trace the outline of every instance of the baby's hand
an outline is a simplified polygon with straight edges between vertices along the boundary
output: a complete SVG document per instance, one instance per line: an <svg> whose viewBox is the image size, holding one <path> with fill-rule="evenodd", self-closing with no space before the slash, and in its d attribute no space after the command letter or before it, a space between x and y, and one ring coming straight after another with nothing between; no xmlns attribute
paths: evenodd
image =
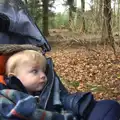
<svg viewBox="0 0 120 120"><path fill-rule="evenodd" d="M15 107L14 106L15 111L19 113L24 116L31 116L31 114L35 111L36 107L36 100L33 96L29 96L25 98L18 101Z"/></svg>

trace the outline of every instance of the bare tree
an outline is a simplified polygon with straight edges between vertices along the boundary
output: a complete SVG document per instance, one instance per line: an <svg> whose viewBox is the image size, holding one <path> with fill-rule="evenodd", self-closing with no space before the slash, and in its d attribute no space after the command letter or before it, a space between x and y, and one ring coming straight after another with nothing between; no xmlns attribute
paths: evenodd
<svg viewBox="0 0 120 120"><path fill-rule="evenodd" d="M102 33L102 39L101 40L105 43L103 44L107 44L111 45L114 51L115 54L115 48L114 39L112 34L111 21L111 16L112 12L111 5L111 0L104 0L104 8L103 13L104 17L103 15L104 18L103 18Z"/></svg>
<svg viewBox="0 0 120 120"><path fill-rule="evenodd" d="M73 29L71 28L73 19L73 13L72 13L74 8L74 4L73 6L74 0L67 0L67 3L65 4L69 5L69 30Z"/></svg>
<svg viewBox="0 0 120 120"><path fill-rule="evenodd" d="M49 22L48 16L48 12L49 12L48 8L49 4L49 0L42 0L43 4L43 33L46 37L47 36L49 35L48 26L48 20Z"/></svg>
<svg viewBox="0 0 120 120"><path fill-rule="evenodd" d="M81 28L82 32L85 32L86 31L85 24L85 20L84 16L85 10L85 0L81 0L81 7L82 19L82 30Z"/></svg>
<svg viewBox="0 0 120 120"><path fill-rule="evenodd" d="M118 35L119 37L120 25L120 0L118 0L118 4L117 17L117 25L118 31Z"/></svg>
<svg viewBox="0 0 120 120"><path fill-rule="evenodd" d="M78 15L78 11L79 11L77 7L76 10L76 11L74 19L74 26L78 25L77 24ZM74 0L74 3L76 7L77 5L77 0Z"/></svg>
<svg viewBox="0 0 120 120"><path fill-rule="evenodd" d="M102 23L102 18L103 14L102 16L103 10L103 0L99 0L99 7L97 19L99 25L103 24Z"/></svg>
<svg viewBox="0 0 120 120"><path fill-rule="evenodd" d="M26 0L25 1L26 6L28 3L28 1Z"/></svg>

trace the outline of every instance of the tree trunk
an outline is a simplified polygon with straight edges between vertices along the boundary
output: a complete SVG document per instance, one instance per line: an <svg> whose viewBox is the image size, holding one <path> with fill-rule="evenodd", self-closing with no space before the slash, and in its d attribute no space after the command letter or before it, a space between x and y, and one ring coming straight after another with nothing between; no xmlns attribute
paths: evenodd
<svg viewBox="0 0 120 120"><path fill-rule="evenodd" d="M70 4L69 9L69 28L70 32L72 29L72 25L73 17L72 10L72 6Z"/></svg>
<svg viewBox="0 0 120 120"><path fill-rule="evenodd" d="M76 11L74 19L74 25L76 28L77 24L78 14L78 8L76 7ZM75 7L76 5L77 7L77 0L74 0Z"/></svg>
<svg viewBox="0 0 120 120"><path fill-rule="evenodd" d="M69 5L69 29L71 32L72 28L73 16L72 10L73 12L73 6L74 0L67 0L67 4Z"/></svg>
<svg viewBox="0 0 120 120"><path fill-rule="evenodd" d="M25 0L25 4L28 5L28 1L26 0Z"/></svg>
<svg viewBox="0 0 120 120"><path fill-rule="evenodd" d="M117 21L116 10L116 0L112 1L114 2L113 5L113 10L112 23L112 28L115 28L116 26Z"/></svg>
<svg viewBox="0 0 120 120"><path fill-rule="evenodd" d="M82 30L81 28L82 32L85 32L86 31L85 24L85 20L84 16L85 10L85 0L81 0L81 6L82 18Z"/></svg>
<svg viewBox="0 0 120 120"><path fill-rule="evenodd" d="M100 25L101 26L102 22L102 18L103 14L102 16L103 11L102 7L103 9L103 0L99 0L99 7L97 19L98 25ZM102 27L100 27L100 28L101 28Z"/></svg>
<svg viewBox="0 0 120 120"><path fill-rule="evenodd" d="M97 1L99 0L93 0L94 4L94 8L95 16L98 12Z"/></svg>
<svg viewBox="0 0 120 120"><path fill-rule="evenodd" d="M118 0L118 6L117 17L117 21L118 31L118 35L119 37L120 27L120 21L119 23L120 17L119 18L120 13L120 9L119 11L120 7L120 0Z"/></svg>
<svg viewBox="0 0 120 120"><path fill-rule="evenodd" d="M111 0L104 0L104 5L103 16L104 14L103 19L102 34L102 39L103 43L109 45L107 44L111 45L114 51L115 54L115 50L114 39L112 34L111 21L111 16L112 12L111 5Z"/></svg>
<svg viewBox="0 0 120 120"><path fill-rule="evenodd" d="M49 35L48 26L49 22L48 24L49 21L48 16L48 8L49 0L43 0L43 33L46 37L47 36Z"/></svg>

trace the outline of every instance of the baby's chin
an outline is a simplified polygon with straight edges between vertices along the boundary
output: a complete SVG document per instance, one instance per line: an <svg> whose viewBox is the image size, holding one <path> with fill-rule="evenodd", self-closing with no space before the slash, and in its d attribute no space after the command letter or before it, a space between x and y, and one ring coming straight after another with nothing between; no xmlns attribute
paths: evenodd
<svg viewBox="0 0 120 120"><path fill-rule="evenodd" d="M38 92L39 91L43 91L41 90L45 87L43 86L45 85L41 86L35 89L37 90L34 91Z"/></svg>
<svg viewBox="0 0 120 120"><path fill-rule="evenodd" d="M34 85L34 89L33 87L30 91L33 93L33 92L37 92L42 91L45 85L44 83L43 85L39 85L35 87Z"/></svg>

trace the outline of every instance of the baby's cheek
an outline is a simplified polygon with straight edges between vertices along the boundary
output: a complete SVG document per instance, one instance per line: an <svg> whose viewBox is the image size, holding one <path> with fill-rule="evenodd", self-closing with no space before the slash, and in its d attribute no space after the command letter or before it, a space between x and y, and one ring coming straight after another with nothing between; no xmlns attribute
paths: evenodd
<svg viewBox="0 0 120 120"><path fill-rule="evenodd" d="M45 79L46 83L48 81L47 77L46 75Z"/></svg>
<svg viewBox="0 0 120 120"><path fill-rule="evenodd" d="M25 86L29 86L31 81L32 80L25 77L21 77L20 79L23 85Z"/></svg>

